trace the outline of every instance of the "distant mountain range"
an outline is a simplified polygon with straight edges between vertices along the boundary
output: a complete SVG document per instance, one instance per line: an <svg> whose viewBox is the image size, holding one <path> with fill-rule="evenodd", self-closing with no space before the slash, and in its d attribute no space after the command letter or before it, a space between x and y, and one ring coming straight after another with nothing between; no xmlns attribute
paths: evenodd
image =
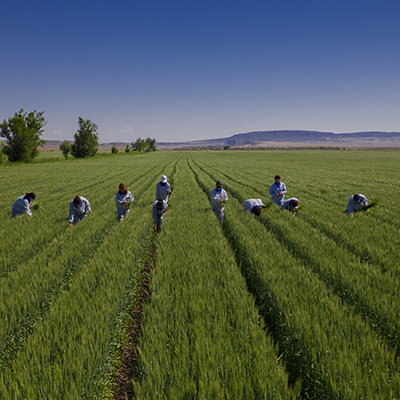
<svg viewBox="0 0 400 400"><path fill-rule="evenodd" d="M379 132L375 131L367 132L345 133L337 134L329 132L294 130L281 130L279 131L259 131L236 134L226 138L210 139L180 142L157 142L157 148L186 148L209 147L221 147L229 145L233 148L236 147L348 147L371 148L400 148L400 132ZM99 148L103 150L110 149L114 146L120 149L125 149L127 142L100 143ZM58 141L50 140L44 147L50 149L58 148L62 141Z"/></svg>
<svg viewBox="0 0 400 400"><path fill-rule="evenodd" d="M400 132L367 132L347 133L337 134L329 132L308 131L294 130L283 130L279 131L258 131L238 134L225 138L203 140L171 143L165 142L157 142L158 148L169 148L202 147L210 146L221 147L228 145L232 147L285 147L320 146L329 147L333 146L348 147L356 146L361 147L400 147Z"/></svg>

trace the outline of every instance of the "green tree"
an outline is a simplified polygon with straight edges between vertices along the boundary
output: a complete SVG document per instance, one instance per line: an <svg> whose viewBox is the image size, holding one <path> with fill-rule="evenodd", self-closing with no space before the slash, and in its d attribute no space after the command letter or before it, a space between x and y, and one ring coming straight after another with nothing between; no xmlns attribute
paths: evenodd
<svg viewBox="0 0 400 400"><path fill-rule="evenodd" d="M132 142L132 149L135 151L141 151L145 149L146 145L145 140L139 137L135 142Z"/></svg>
<svg viewBox="0 0 400 400"><path fill-rule="evenodd" d="M27 114L22 108L18 113L16 112L13 117L8 119L8 121L4 120L0 126L1 132L0 136L6 138L7 144L4 146L3 153L8 156L9 161L14 162L20 161L27 162L32 162L34 158L39 154L38 146L42 146L47 142L41 139L40 137L44 131L43 127L47 123L43 116L44 112L38 112L34 111Z"/></svg>
<svg viewBox="0 0 400 400"><path fill-rule="evenodd" d="M65 140L59 147L60 150L62 151L63 155L66 159L68 158L68 154L70 153L72 149L72 145L69 141Z"/></svg>
<svg viewBox="0 0 400 400"><path fill-rule="evenodd" d="M146 141L147 147L147 151L156 151L156 139L152 139L149 137L147 137Z"/></svg>
<svg viewBox="0 0 400 400"><path fill-rule="evenodd" d="M115 146L113 146L111 150L112 154L117 154L119 151L119 149Z"/></svg>
<svg viewBox="0 0 400 400"><path fill-rule="evenodd" d="M89 120L85 120L79 116L79 122L78 120L79 127L78 131L74 134L74 142L72 145L71 154L76 158L82 158L92 156L94 156L98 150L98 140L97 125Z"/></svg>
<svg viewBox="0 0 400 400"><path fill-rule="evenodd" d="M129 153L130 151L130 146L131 145L127 144L125 150L126 153Z"/></svg>

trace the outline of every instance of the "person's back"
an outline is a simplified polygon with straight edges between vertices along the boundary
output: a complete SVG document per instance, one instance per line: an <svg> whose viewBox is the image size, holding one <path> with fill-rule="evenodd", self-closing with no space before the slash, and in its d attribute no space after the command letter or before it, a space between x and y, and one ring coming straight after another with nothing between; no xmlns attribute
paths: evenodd
<svg viewBox="0 0 400 400"><path fill-rule="evenodd" d="M290 212L293 212L297 210L299 202L297 198L293 197L284 201L282 205L282 209L287 210Z"/></svg>
<svg viewBox="0 0 400 400"><path fill-rule="evenodd" d="M362 207L368 205L368 201L366 197L364 195L360 194L355 194L351 196L350 195L347 206L347 212L352 215L354 213L352 212L357 212L361 211Z"/></svg>
<svg viewBox="0 0 400 400"><path fill-rule="evenodd" d="M259 214L258 210L254 210L257 208L261 211L261 208L264 208L265 206L262 201L261 199L247 199L243 204L243 206L245 210L257 215Z"/></svg>

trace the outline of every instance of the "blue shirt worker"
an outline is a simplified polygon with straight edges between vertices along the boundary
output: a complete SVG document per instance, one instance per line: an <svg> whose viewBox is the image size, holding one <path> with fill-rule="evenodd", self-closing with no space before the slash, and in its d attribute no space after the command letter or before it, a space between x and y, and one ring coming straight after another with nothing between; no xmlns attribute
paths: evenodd
<svg viewBox="0 0 400 400"><path fill-rule="evenodd" d="M221 225L222 225L224 216L224 205L228 198L226 191L222 188L222 185L221 181L217 181L216 184L216 188L213 189L210 196L211 197L211 201L212 209L216 216L220 224Z"/></svg>
<svg viewBox="0 0 400 400"><path fill-rule="evenodd" d="M157 199L153 204L152 212L153 214L154 228L155 231L160 232L161 228L161 226L163 223L163 218L165 211L167 207L167 202L161 199Z"/></svg>
<svg viewBox="0 0 400 400"><path fill-rule="evenodd" d="M127 190L127 189L124 183L119 184L119 190L116 194L116 204L118 215L118 220L120 221L125 218L125 217L130 211L130 205L134 202L134 198L131 192Z"/></svg>
<svg viewBox="0 0 400 400"><path fill-rule="evenodd" d="M364 195L360 194L355 194L351 196L350 195L347 206L347 211L352 217L354 212L358 212L361 211L362 207L368 205L368 203L367 199Z"/></svg>
<svg viewBox="0 0 400 400"><path fill-rule="evenodd" d="M71 228L73 222L75 226L79 221L87 217L87 212L92 212L91 207L89 202L85 197L77 195L71 202L70 204L69 211L69 227Z"/></svg>
<svg viewBox="0 0 400 400"><path fill-rule="evenodd" d="M299 202L297 198L293 197L284 201L282 207L283 210L287 210L293 214L293 216L298 209L298 206Z"/></svg>
<svg viewBox="0 0 400 400"><path fill-rule="evenodd" d="M169 183L167 181L167 176L162 174L161 181L157 183L156 188L156 200L161 199L167 202L168 202L169 196L171 192L171 188Z"/></svg>
<svg viewBox="0 0 400 400"><path fill-rule="evenodd" d="M278 206L282 207L284 200L285 193L287 192L286 187L284 183L280 181L281 179L280 175L276 175L274 179L275 179L275 183L273 183L270 187L269 194L271 195L271 199L273 203L277 204Z"/></svg>
<svg viewBox="0 0 400 400"><path fill-rule="evenodd" d="M260 215L261 213L261 209L266 207L265 206L261 199L247 199L243 204L244 210L248 211L253 214L253 218L256 215Z"/></svg>
<svg viewBox="0 0 400 400"><path fill-rule="evenodd" d="M20 196L15 202L12 207L12 213L13 217L17 217L18 216L20 217L25 213L32 217L31 207L32 207L31 203L35 200L36 196L36 194L32 192L31 192L24 195Z"/></svg>

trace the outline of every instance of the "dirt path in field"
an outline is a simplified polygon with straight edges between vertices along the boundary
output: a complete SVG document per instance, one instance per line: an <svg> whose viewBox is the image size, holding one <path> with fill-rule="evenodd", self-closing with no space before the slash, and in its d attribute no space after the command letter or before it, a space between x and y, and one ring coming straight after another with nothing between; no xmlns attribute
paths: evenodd
<svg viewBox="0 0 400 400"><path fill-rule="evenodd" d="M155 239L150 254L144 266L144 270L145 276L141 284L139 299L137 306L132 310L132 322L127 334L127 342L122 352L123 361L117 373L117 377L115 381L113 399L116 400L134 399L133 382L138 379L138 364L137 351L142 323L142 317L143 307L149 296L149 276L151 272L153 258L156 248L156 241Z"/></svg>

